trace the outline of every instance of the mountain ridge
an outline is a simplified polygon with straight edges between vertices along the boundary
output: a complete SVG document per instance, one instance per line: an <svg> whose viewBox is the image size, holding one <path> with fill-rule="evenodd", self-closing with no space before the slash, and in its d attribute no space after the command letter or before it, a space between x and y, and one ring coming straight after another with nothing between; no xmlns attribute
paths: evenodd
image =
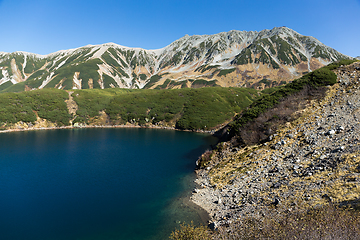
<svg viewBox="0 0 360 240"><path fill-rule="evenodd" d="M323 44L315 38L304 36L291 29L284 27L276 27L270 30L254 31L245 31L233 30L212 35L186 35L163 48L150 50L139 48L132 48L113 43L107 43L96 45L88 45L78 48L62 50L46 55L42 55L20 51L11 53L0 53L0 90L12 91L14 89L34 89L47 87L65 89L104 88L173 88L215 86L232 86L262 88L275 86L295 78L329 63L342 59L350 58ZM12 86L22 82L21 86Z"/></svg>

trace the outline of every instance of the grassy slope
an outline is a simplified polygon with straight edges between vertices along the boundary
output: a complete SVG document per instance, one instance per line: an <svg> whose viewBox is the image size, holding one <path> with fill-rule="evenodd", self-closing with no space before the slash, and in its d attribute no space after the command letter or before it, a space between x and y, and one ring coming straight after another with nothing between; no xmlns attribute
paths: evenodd
<svg viewBox="0 0 360 240"><path fill-rule="evenodd" d="M270 94L265 94L260 98L254 102L240 115L238 115L234 122L231 125L231 129L232 135L238 135L243 127L248 123L252 121L256 118L261 114L273 108L273 107L284 99L299 92L307 86L314 88L318 88L323 86L332 85L336 83L337 76L331 71L341 65L350 64L354 62L354 60L342 60L342 61L333 63L307 74L302 77L291 82L283 86L267 90L263 93L268 93Z"/></svg>
<svg viewBox="0 0 360 240"><path fill-rule="evenodd" d="M101 89L74 90L73 97L78 106L78 108L74 122L77 122L89 124L93 123L93 119L99 117L104 110L109 117L110 124L123 124L130 123L138 125L143 125L158 124L168 126L174 126L179 129L198 130L210 130L232 119L232 117L250 104L258 96L258 92L253 89L235 88L226 88L216 87L214 88L185 89L155 90L146 89L142 90L116 89ZM36 112L39 117L46 119L59 125L69 125L70 116L64 101L68 98L68 94L65 90L49 89L44 89L27 92L11 93L0 93L0 124L4 126L18 122L36 122Z"/></svg>
<svg viewBox="0 0 360 240"><path fill-rule="evenodd" d="M102 109L109 115L111 123L124 124L128 122L141 125L149 123L155 124L160 122L164 125L175 125L180 129L211 129L231 119L237 113L250 104L257 95L257 91L252 89L228 88L203 88L199 89L146 90L127 90L123 89L95 90L77 90L74 99L77 103L79 107L78 113L80 121L89 121L89 118L97 116Z"/></svg>
<svg viewBox="0 0 360 240"><path fill-rule="evenodd" d="M69 95L65 91L54 89L44 89L29 92L13 93L4 93L0 94L0 125L9 124L13 124L20 121L25 122L36 122L36 116L35 111L39 117L46 119L59 125L69 125L69 116L65 101Z"/></svg>

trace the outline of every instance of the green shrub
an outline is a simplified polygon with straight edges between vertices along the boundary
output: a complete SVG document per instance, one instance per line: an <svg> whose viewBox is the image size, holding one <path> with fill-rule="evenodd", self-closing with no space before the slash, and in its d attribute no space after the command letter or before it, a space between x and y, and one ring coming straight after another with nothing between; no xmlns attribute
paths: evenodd
<svg viewBox="0 0 360 240"><path fill-rule="evenodd" d="M191 224L182 224L180 225L180 229L177 229L171 233L170 239L177 240L206 240L211 239L211 231L207 228L204 226L195 226L192 221Z"/></svg>
<svg viewBox="0 0 360 240"><path fill-rule="evenodd" d="M157 75L153 75L149 80L149 81L144 87L144 89L150 88L151 87L157 82L161 79L161 76Z"/></svg>
<svg viewBox="0 0 360 240"><path fill-rule="evenodd" d="M192 130L201 129L211 129L222 123L231 119L234 114L250 104L254 96L257 91L252 89L232 88L217 88L183 89L153 90L134 90L118 94L111 99L105 110L110 117L110 121L120 121L127 122L134 121L138 123L146 118L155 123L162 121L169 122L176 122L176 127L180 129L188 129Z"/></svg>
<svg viewBox="0 0 360 240"><path fill-rule="evenodd" d="M300 91L306 86L310 86L312 88L318 88L323 86L332 85L336 83L337 75L330 70L333 67L330 65L316 70L312 72L305 75L304 76L276 89L275 91L271 90L269 95L264 95L259 99L252 103L247 110L245 110L242 114L237 116L233 123L231 125L230 131L232 136L239 134L240 128L244 126L247 123L253 120L270 108L279 103L284 98ZM350 63L349 61L346 62Z"/></svg>
<svg viewBox="0 0 360 240"><path fill-rule="evenodd" d="M324 67L330 70L333 70L341 66L342 65L349 65L359 60L344 59L339 61L338 61L330 64Z"/></svg>
<svg viewBox="0 0 360 240"><path fill-rule="evenodd" d="M210 87L213 87L220 86L218 85L216 80L209 81L201 79L197 79L199 80L194 80L191 85L192 88Z"/></svg>
<svg viewBox="0 0 360 240"><path fill-rule="evenodd" d="M25 90L25 88L26 82L21 82L19 83L10 85L10 86L0 91L3 93L8 92L21 92ZM7 85L9 85L8 83Z"/></svg>
<svg viewBox="0 0 360 240"><path fill-rule="evenodd" d="M70 115L68 112L67 106L65 102L68 98L68 95L66 91L55 89L43 89L39 90L36 90L28 92L20 93L19 96L24 99L26 99L27 103L32 109L38 113L39 117L46 119L59 125L69 125Z"/></svg>
<svg viewBox="0 0 360 240"><path fill-rule="evenodd" d="M4 93L0 94L0 123L15 123L20 121L27 122L35 122L36 118L35 111L42 118L46 119L59 125L68 125L70 116L69 116L67 107L65 101L68 96L65 91L54 89L44 89L35 91L16 93Z"/></svg>
<svg viewBox="0 0 360 240"><path fill-rule="evenodd" d="M0 111L1 115L0 122L5 123L14 123L19 121L28 122L32 122L36 120L35 112L42 118L46 119L59 125L68 125L70 119L76 117L74 122L78 122L89 123L89 119L99 117L101 111L105 111L109 115L110 123L132 123L142 125L149 123L155 124L161 121L166 124L170 124L180 129L198 130L201 129L212 129L225 122L231 120L232 117L250 104L257 95L257 91L253 89L211 87L195 89L190 88L178 89L158 90L146 89L136 90L113 88L115 89L97 89L75 90L72 95L74 100L78 105L78 109L75 116L70 116L65 102L69 97L67 92L63 90L53 89L48 88L44 89L18 93L5 93L1 94L0 103Z"/></svg>
<svg viewBox="0 0 360 240"><path fill-rule="evenodd" d="M219 77L224 76L235 71L236 69L237 68L233 68L231 69L224 69L220 71L218 75Z"/></svg>
<svg viewBox="0 0 360 240"><path fill-rule="evenodd" d="M12 86L14 84L10 81L8 81L0 85L0 92L4 92L2 91Z"/></svg>

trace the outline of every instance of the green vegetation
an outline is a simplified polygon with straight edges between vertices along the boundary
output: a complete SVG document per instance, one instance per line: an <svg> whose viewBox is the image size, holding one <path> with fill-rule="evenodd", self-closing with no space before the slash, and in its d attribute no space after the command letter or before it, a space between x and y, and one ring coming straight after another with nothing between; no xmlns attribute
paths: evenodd
<svg viewBox="0 0 360 240"><path fill-rule="evenodd" d="M271 58L270 57L270 62L273 68L275 69L279 69L281 67Z"/></svg>
<svg viewBox="0 0 360 240"><path fill-rule="evenodd" d="M299 45L298 42L295 41L294 38L293 38L289 36L290 37L286 37L286 39L291 45L295 46L300 49L301 49L300 43Z"/></svg>
<svg viewBox="0 0 360 240"><path fill-rule="evenodd" d="M294 94L301 91L305 86L312 88L318 88L323 86L332 85L336 83L337 75L330 70L337 68L335 67L351 63L355 61L344 60L339 62L331 64L307 74L300 78L277 89L268 95L264 95L259 99L252 103L247 110L245 110L242 114L237 116L235 120L231 125L231 129L232 135L238 135L241 128L242 127L249 122L252 121L260 115L277 104L286 97Z"/></svg>
<svg viewBox="0 0 360 240"><path fill-rule="evenodd" d="M299 63L301 63L300 62L296 56L294 55L292 51L293 47L288 43L284 40L278 37L278 36L274 36L270 39L274 42L276 42L276 49L278 54L278 58L283 64L290 65L295 65Z"/></svg>
<svg viewBox="0 0 360 240"><path fill-rule="evenodd" d="M291 46L294 45L298 46L297 42L290 38L287 39L292 45L282 39L277 36L272 36L271 40L275 45L275 49L273 44L267 39L261 39L256 41L245 49L237 56L233 62L239 65L247 64L253 62L251 55L253 53L255 57L254 62L257 63L270 64L275 69L279 69L280 67L265 50L265 46L269 49L272 55L278 54L277 57L282 64L293 65L300 63L300 61L307 61L307 57L305 56ZM295 50L296 54L293 53Z"/></svg>
<svg viewBox="0 0 360 240"><path fill-rule="evenodd" d="M235 113L239 112L247 106L253 101L256 91L254 90L238 88L202 88L200 89L188 89L187 93L188 95L188 101L185 102L181 118L176 123L176 127L180 129L188 129L192 130L199 129L211 129L224 122L231 119Z"/></svg>
<svg viewBox="0 0 360 240"><path fill-rule="evenodd" d="M35 72L27 79L26 84L27 85L32 88L36 88L40 87L43 81L43 79L41 77L45 75L48 72L45 70L39 70Z"/></svg>
<svg viewBox="0 0 360 240"><path fill-rule="evenodd" d="M254 42L254 46L256 46L256 48L261 47L262 50L264 50L264 47L268 47L271 53L271 54L275 55L276 53L276 52L272 43L266 38L261 38L263 39L260 39Z"/></svg>
<svg viewBox="0 0 360 240"><path fill-rule="evenodd" d="M46 60L44 59L38 59L32 58L28 58L27 61L27 63L24 69L24 72L29 74L34 72L41 68L44 64L45 66Z"/></svg>
<svg viewBox="0 0 360 240"><path fill-rule="evenodd" d="M209 70L214 69L216 69L220 66L218 65L203 65L199 67L195 70L195 72L197 71L201 71L202 73Z"/></svg>
<svg viewBox="0 0 360 240"><path fill-rule="evenodd" d="M157 75L153 75L149 80L149 81L144 87L144 89L150 88L151 87L157 82L161 79L161 76Z"/></svg>
<svg viewBox="0 0 360 240"><path fill-rule="evenodd" d="M15 123L19 121L28 122L33 122L37 119L35 115L32 111L30 104L25 104L24 101L22 94L19 98L19 94L15 93L4 93L6 94L1 94L0 103L0 125ZM25 99L26 103L28 102Z"/></svg>
<svg viewBox="0 0 360 240"><path fill-rule="evenodd" d="M342 239L360 239L360 215L358 210L336 207L332 205L306 211L288 211L283 214L278 214L274 215L270 213L265 218L259 219L255 217L247 217L242 219L237 222L231 223L228 228L221 228L216 231L212 231L202 226L197 227L192 223L189 225L183 224L171 234L170 239L177 240L181 240L185 239L190 240L211 239L215 240L226 239L265 239Z"/></svg>
<svg viewBox="0 0 360 240"><path fill-rule="evenodd" d="M112 88L119 87L118 85L113 78L105 74L104 73L103 78L104 88Z"/></svg>
<svg viewBox="0 0 360 240"><path fill-rule="evenodd" d="M128 67L127 64L124 63L123 60L120 59L120 63L121 62L123 66L122 66L115 60L115 56L117 56L114 49L109 49L108 51L104 53L101 57L106 63L113 67L117 73L121 76L123 76L129 78L129 75L124 72L123 68L124 64L127 68ZM99 61L98 65L99 64L103 63L98 59L94 59ZM98 67L93 68L97 71ZM117 60L119 60L118 58Z"/></svg>
<svg viewBox="0 0 360 240"><path fill-rule="evenodd" d="M193 47L188 54L184 57L184 61L183 64L186 64L194 61L195 60L200 58L201 51L197 47Z"/></svg>
<svg viewBox="0 0 360 240"><path fill-rule="evenodd" d="M135 72L132 72L132 77L133 79L137 79L138 78Z"/></svg>
<svg viewBox="0 0 360 240"><path fill-rule="evenodd" d="M109 115L111 121L117 123L124 123L128 122L135 123L142 125L148 122L155 124L161 121L170 124L176 124L176 128L193 130L200 129L211 129L224 122L232 118L234 114L250 104L254 98L256 91L252 89L228 88L217 88L185 89L155 90L129 90L116 93L105 108L105 112ZM99 108L92 112L99 111Z"/></svg>
<svg viewBox="0 0 360 240"><path fill-rule="evenodd" d="M255 58L255 61L253 62L258 63L269 64L270 60L269 61L269 57L268 55L264 49L262 49L261 53L259 57L260 58Z"/></svg>
<svg viewBox="0 0 360 240"><path fill-rule="evenodd" d="M73 79L75 72L80 72L79 79L82 79L82 88L89 89L88 83L89 79L93 79L94 88L100 88L99 84L97 84L97 81L100 77L98 71L98 64L101 64L101 60L97 59L93 59L85 62L81 62L75 61L78 63L69 64L65 64L62 68L55 71L53 80L50 81L46 87L47 88L55 88L63 80L62 86L66 89L72 89L73 85Z"/></svg>
<svg viewBox="0 0 360 240"><path fill-rule="evenodd" d="M250 49L251 46L248 47L242 50L240 54L238 54L232 62L232 63L236 63L238 65L244 65L249 63L253 63L252 54L251 50Z"/></svg>
<svg viewBox="0 0 360 240"><path fill-rule="evenodd" d="M8 86L10 87L4 88L4 89L0 91L1 93L8 92L21 92L25 90L25 82L20 82L20 83L9 85L11 84L6 84L11 86Z"/></svg>
<svg viewBox="0 0 360 240"><path fill-rule="evenodd" d="M133 56L133 57L130 62L130 65L132 69L135 69L139 62L140 61L138 61L136 56Z"/></svg>
<svg viewBox="0 0 360 240"><path fill-rule="evenodd" d="M74 90L73 97L78 106L78 110L74 116L70 116L65 102L68 98L68 93L63 90L46 88L46 89L24 92L25 82L4 88L1 95L0 110L1 116L0 123L5 124L13 124L20 121L25 122L36 122L36 112L40 118L62 125L69 125L69 119L74 119L73 123L77 122L90 124L100 117L103 110L108 116L107 121L100 124L119 124L132 123L137 125L158 124L175 127L179 129L198 130L210 130L232 119L232 117L246 107L259 95L255 89L212 87L195 89L191 88L159 90L146 89L136 90L113 88L101 90L95 89ZM193 86L216 86L216 81L196 80L189 80ZM178 82L167 80L163 85L177 84L185 87L188 81ZM111 78L104 74L104 85L116 84ZM23 91L19 93L4 93L10 91Z"/></svg>
<svg viewBox="0 0 360 240"><path fill-rule="evenodd" d="M141 80L146 80L147 79L147 75L145 74L140 74L139 76Z"/></svg>
<svg viewBox="0 0 360 240"><path fill-rule="evenodd" d="M188 82L192 83L195 81L192 79L180 81L177 81L168 79L161 85L159 85L153 89L159 89L157 90L164 89L172 89L178 87L176 86L180 86L180 88L188 88L187 84ZM212 86L217 86L215 83L215 85L211 83L209 84ZM206 85L207 84L203 85L200 87L205 87ZM198 87L197 85L193 87L195 88ZM203 81L205 81L204 79Z"/></svg>
<svg viewBox="0 0 360 240"><path fill-rule="evenodd" d="M0 92L4 92L2 91L8 88L14 84L10 81L8 81L0 85Z"/></svg>
<svg viewBox="0 0 360 240"><path fill-rule="evenodd" d="M11 60L9 56L6 58L1 60L3 61L0 63L0 67L6 71L7 71L8 75L10 76L12 75L11 64ZM1 69L1 73L2 75L2 71Z"/></svg>
<svg viewBox="0 0 360 240"><path fill-rule="evenodd" d="M308 61L308 58L304 55L295 49L295 50L300 57L300 60L303 61Z"/></svg>
<svg viewBox="0 0 360 240"><path fill-rule="evenodd" d="M220 71L218 75L219 77L224 76L235 71L236 69L237 68L233 68L231 69L224 69Z"/></svg>
<svg viewBox="0 0 360 240"><path fill-rule="evenodd" d="M201 79L197 79L199 80L194 80L191 85L191 88L196 88L209 87L213 87L220 86L218 85L216 80L209 81Z"/></svg>
<svg viewBox="0 0 360 240"><path fill-rule="evenodd" d="M101 58L108 64L115 68L115 67L119 66L118 62L112 57L108 51L106 52L103 54L102 54Z"/></svg>
<svg viewBox="0 0 360 240"><path fill-rule="evenodd" d="M23 78L25 77L22 70L23 68L24 60L24 56L22 54L16 53L12 53L11 56L12 59L15 59L15 64L17 68L21 74L22 79Z"/></svg>
<svg viewBox="0 0 360 240"><path fill-rule="evenodd" d="M264 84L268 87L270 87L272 83L272 82L264 78L264 80L263 78L260 82L259 80L259 83L263 83Z"/></svg>
<svg viewBox="0 0 360 240"><path fill-rule="evenodd" d="M75 118L74 123L76 122L89 123L89 119L99 115L99 112L105 109L110 102L113 97L117 94L130 91L125 89L114 89L110 88L108 89L96 89L78 90L74 90L74 93L72 94L73 98L78 105L78 109L76 113L77 117Z"/></svg>
<svg viewBox="0 0 360 240"><path fill-rule="evenodd" d="M322 47L320 46L316 46L314 50L314 54L313 57L316 58L331 59L331 57L329 53Z"/></svg>
<svg viewBox="0 0 360 240"><path fill-rule="evenodd" d="M0 122L2 125L7 124L12 124L20 121L25 122L35 122L36 118L35 111L39 117L46 119L59 125L69 125L69 116L65 101L68 97L68 95L65 91L54 89L44 89L35 91L16 93L4 93L0 94Z"/></svg>
<svg viewBox="0 0 360 240"><path fill-rule="evenodd" d="M168 87L172 82L176 82L169 79L168 79L166 80L165 81L162 85L157 86L155 89L164 89L168 88Z"/></svg>
<svg viewBox="0 0 360 240"><path fill-rule="evenodd" d="M69 120L70 116L65 102L68 98L68 95L66 91L55 89L43 89L41 90L37 90L28 92L20 93L18 95L23 95L28 98L29 102L27 103L32 104L32 109L37 112L39 117L46 119L59 125L69 125Z"/></svg>
<svg viewBox="0 0 360 240"><path fill-rule="evenodd" d="M291 65L295 65L303 61L307 61L307 57L302 54L295 49L289 43L282 39L277 36L272 36L271 40L274 44L274 45L267 39L258 40L246 48L239 54L235 58L232 63L235 64L242 65L255 62L256 63L270 64L275 69L279 69L280 67L265 50L265 46L270 50L271 54L276 55L277 53L277 57L282 64ZM294 45L299 45L291 39L290 43ZM255 59L252 59L252 53L255 57Z"/></svg>
<svg viewBox="0 0 360 240"><path fill-rule="evenodd" d="M357 61L358 60L343 59L343 60L332 63L326 66L325 67L330 70L333 70L341 66L342 65L349 65Z"/></svg>
<svg viewBox="0 0 360 240"><path fill-rule="evenodd" d="M181 52L177 52L168 63L169 64L165 64L168 66L168 65L172 66L176 66L177 65L181 62L182 58L182 54ZM165 68L165 65L164 66Z"/></svg>
<svg viewBox="0 0 360 240"><path fill-rule="evenodd" d="M204 226L195 226L192 222L190 225L184 224L180 224L180 229L177 229L171 234L170 239L177 240L206 240L210 239L211 233L210 229L209 229Z"/></svg>

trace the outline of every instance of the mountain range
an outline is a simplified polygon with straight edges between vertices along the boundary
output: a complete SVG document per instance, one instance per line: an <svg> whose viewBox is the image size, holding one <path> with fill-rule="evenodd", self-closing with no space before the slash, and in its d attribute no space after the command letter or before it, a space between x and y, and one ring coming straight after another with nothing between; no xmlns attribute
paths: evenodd
<svg viewBox="0 0 360 240"><path fill-rule="evenodd" d="M286 27L276 27L270 30L254 31L240 31L234 30L213 35L203 35L185 36L163 48L155 50L147 50L139 48L130 48L111 43L99 45L90 45L74 49L60 51L46 55L41 55L23 52L5 53L0 51L0 91L17 91L47 88L69 89L116 88L154 88L161 89L190 87L194 88L207 86L242 87L250 87L261 89L285 83L332 62L351 58L325 45L313 37L302 35L293 30Z"/></svg>

